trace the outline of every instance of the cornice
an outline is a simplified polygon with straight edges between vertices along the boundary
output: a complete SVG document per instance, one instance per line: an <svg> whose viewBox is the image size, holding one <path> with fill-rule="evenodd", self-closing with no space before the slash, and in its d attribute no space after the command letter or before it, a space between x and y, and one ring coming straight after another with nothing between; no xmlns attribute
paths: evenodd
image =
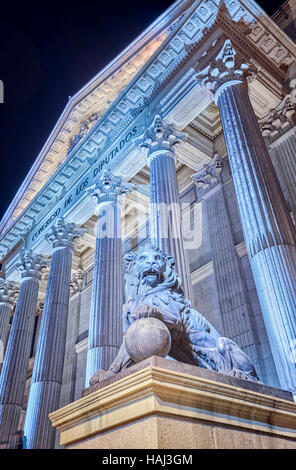
<svg viewBox="0 0 296 470"><path fill-rule="evenodd" d="M86 161L86 155L91 156L95 146L95 141L91 141L91 137L100 126L103 128L109 116L113 113L116 106L123 109L122 95L120 95L111 105L98 122L91 130L84 140L77 145L64 161L42 189L44 194L52 182L64 171L71 165L72 161L75 160L76 167L75 171L77 176L78 167L81 172L73 183L71 179L72 187L74 182L78 180L80 175L84 174L89 165ZM142 100L137 99L136 102L130 97L127 109L129 113L128 119L126 116L127 111L122 109L118 112L121 116L119 125L114 131L115 126L110 130L103 134L108 135L108 142L104 142L110 145L119 133L118 127L123 131L135 116L142 112L143 108L143 99L146 93L142 91L141 96ZM17 238L23 235L23 230L19 228L15 229L18 221L26 226L31 223L31 229L36 213L41 212L31 207L39 197L38 193L24 211L27 218L25 223L20 221L20 216L15 220L13 226L9 226L9 232L17 232L12 234L12 238ZM124 95L127 95L139 77L139 72L124 91ZM8 253L4 246L4 251L0 249L0 257L2 251L2 256ZM184 16L185 20L190 15L191 11ZM6 219L4 216L2 227L5 226ZM151 61L149 59L145 66L146 69ZM51 189L54 193L58 193L58 189ZM49 210L48 205L46 205L45 213ZM31 208L32 216L28 213ZM0 245L3 245L3 236ZM64 186L58 182L58 186ZM132 114L129 110L135 111ZM137 91L139 94L141 87ZM24 217L24 212L20 215ZM66 177L65 183L69 178ZM58 195L59 199L62 196ZM152 56L154 58L156 54Z"/></svg>
<svg viewBox="0 0 296 470"><path fill-rule="evenodd" d="M286 72L285 67L281 68L265 53L261 50L251 38L252 32L250 26L242 22L238 23L233 22L227 13L221 13L219 16L215 25L212 26L212 31L216 25L221 30L221 34L218 40L214 42L212 46L196 65L196 70L203 70L211 62L215 59L219 50L220 50L226 39L231 39L237 53L242 57L259 65L261 70L263 68L281 84L284 82Z"/></svg>
<svg viewBox="0 0 296 470"><path fill-rule="evenodd" d="M206 131L204 123L200 123L198 120L194 120L196 121L190 123L190 127L194 128L197 131L201 134L206 137L212 142L214 142L218 136L222 134L223 132L220 122L217 124L215 124L211 129L209 125L207 130Z"/></svg>

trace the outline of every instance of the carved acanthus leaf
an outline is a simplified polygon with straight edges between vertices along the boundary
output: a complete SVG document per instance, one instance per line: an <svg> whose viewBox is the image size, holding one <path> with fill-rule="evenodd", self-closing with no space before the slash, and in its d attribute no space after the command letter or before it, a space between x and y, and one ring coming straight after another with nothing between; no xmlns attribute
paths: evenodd
<svg viewBox="0 0 296 470"><path fill-rule="evenodd" d="M6 280L2 278L0 278L0 302L8 303L12 305L13 305L17 302L16 301L19 291L19 286L15 283L11 281Z"/></svg>
<svg viewBox="0 0 296 470"><path fill-rule="evenodd" d="M22 278L27 277L35 277L41 279L42 274L46 271L50 262L49 258L47 258L39 254L35 254L32 250L23 249L20 254L20 261L17 265L17 268L21 273Z"/></svg>
<svg viewBox="0 0 296 470"><path fill-rule="evenodd" d="M128 193L131 191L134 185L126 181L122 178L114 175L108 170L104 170L101 176L96 184L87 189L87 193L92 196L93 199L97 204L108 201L116 201L118 196Z"/></svg>
<svg viewBox="0 0 296 470"><path fill-rule="evenodd" d="M149 164L149 158L152 153L157 152L161 150L173 151L175 145L180 143L186 140L188 134L178 131L173 124L168 124L162 119L160 115L156 115L151 126L139 137L134 140L134 144L142 148L148 149L148 154L147 156Z"/></svg>
<svg viewBox="0 0 296 470"><path fill-rule="evenodd" d="M266 116L259 121L259 125L261 129L263 136L269 136L273 139L277 138L291 128L296 125L296 87L290 94L286 95L279 105Z"/></svg>
<svg viewBox="0 0 296 470"><path fill-rule="evenodd" d="M211 189L221 182L221 175L223 167L221 158L218 153L216 153L210 163L203 166L203 168L194 174L192 176L193 181L198 189L199 192L203 194Z"/></svg>
<svg viewBox="0 0 296 470"><path fill-rule="evenodd" d="M224 85L228 82L249 82L259 70L249 63L239 54L235 50L230 39L226 39L220 52L216 58L203 70L197 73L196 78L199 85L211 90L215 93ZM198 70L198 64L195 69Z"/></svg>
<svg viewBox="0 0 296 470"><path fill-rule="evenodd" d="M51 244L52 244L53 248L65 246L71 245L69 246L74 247L73 243L81 237L84 233L84 229L80 228L73 223L69 223L65 222L64 218L59 218L55 226L51 227L50 231L45 235L45 239Z"/></svg>

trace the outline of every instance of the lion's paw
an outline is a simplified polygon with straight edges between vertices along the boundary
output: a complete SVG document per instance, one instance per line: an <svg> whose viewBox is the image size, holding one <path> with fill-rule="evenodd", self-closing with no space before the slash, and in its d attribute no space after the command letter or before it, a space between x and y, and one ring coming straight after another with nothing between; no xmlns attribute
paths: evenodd
<svg viewBox="0 0 296 470"><path fill-rule="evenodd" d="M89 386L91 386L95 385L100 382L108 378L109 377L114 375L113 372L101 369L95 373L91 378L89 382Z"/></svg>

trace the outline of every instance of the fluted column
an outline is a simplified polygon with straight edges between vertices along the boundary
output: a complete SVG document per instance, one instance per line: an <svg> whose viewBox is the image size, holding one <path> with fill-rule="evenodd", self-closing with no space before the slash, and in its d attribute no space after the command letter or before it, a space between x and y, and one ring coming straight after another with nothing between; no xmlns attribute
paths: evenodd
<svg viewBox="0 0 296 470"><path fill-rule="evenodd" d="M86 372L86 387L88 387L90 378L100 369L107 370L114 359L122 343L122 251L121 228L120 224L121 210L118 198L121 194L128 193L132 188L132 184L128 183L105 170L99 180L93 187L89 188L89 192L97 204L97 212L98 216L92 290Z"/></svg>
<svg viewBox="0 0 296 470"><path fill-rule="evenodd" d="M269 340L281 386L286 389L296 393L296 365L292 355L296 336L296 236L294 227L270 158L258 125L248 94L246 78L251 72L251 67L233 50L231 42L227 39L221 53L214 63L210 65L204 76L200 75L201 81L212 85L219 110L238 203L241 221L254 279Z"/></svg>
<svg viewBox="0 0 296 470"><path fill-rule="evenodd" d="M293 89L291 93L285 96L278 106L262 119L260 119L259 124L266 143L270 150L270 155L286 201L291 214L295 226L296 224L296 89Z"/></svg>
<svg viewBox="0 0 296 470"><path fill-rule="evenodd" d="M9 323L13 307L16 300L17 295L19 291L19 287L13 282L1 278L0 281L0 373L2 368L4 358L4 354L5 346L7 341L9 329Z"/></svg>
<svg viewBox="0 0 296 470"><path fill-rule="evenodd" d="M37 304L39 284L42 272L47 267L47 260L29 250L21 253L21 261L18 267L21 273L20 289L12 323L0 378L0 447L15 448L18 427L20 419L24 396L33 332L35 313Z"/></svg>
<svg viewBox="0 0 296 470"><path fill-rule="evenodd" d="M67 327L67 335L64 366L63 377L63 387L61 393L60 407L74 400L77 370L77 357L78 357L75 346L79 333L81 298L81 293L83 286L83 282L85 274L84 270L78 267L77 271L72 274L70 284L70 304L69 319Z"/></svg>
<svg viewBox="0 0 296 470"><path fill-rule="evenodd" d="M49 413L59 407L59 403L62 380L68 312L71 270L74 241L82 235L83 230L78 228L72 223L66 223L63 219L59 219L57 223L45 237L52 246L53 250L50 270L40 327L36 351L25 421L24 432L27 448L54 448L55 431L48 417Z"/></svg>
<svg viewBox="0 0 296 470"><path fill-rule="evenodd" d="M286 194L286 200L289 206L288 206L291 212L294 225L296 225L296 131L295 128L292 132L282 137L271 146L271 157L279 178L283 192Z"/></svg>
<svg viewBox="0 0 296 470"><path fill-rule="evenodd" d="M186 134L177 131L173 125L169 125L157 115L154 120L152 126L140 137L134 140L135 144L148 149L147 158L148 165L150 166L150 234L151 242L155 244L166 253L174 257L176 265L176 270L182 279L185 297L191 301L192 295L192 287L189 263L185 252L182 228L182 216L180 198L177 179L175 163L176 158L175 153L175 146L186 139Z"/></svg>
<svg viewBox="0 0 296 470"><path fill-rule="evenodd" d="M223 184L221 180L221 174L225 159L221 159L216 153L211 162L202 169L193 175L193 180L197 187L198 198L202 201L207 216L211 243L213 264L223 328L223 334L238 344L241 348L252 360L255 366L258 376L262 377L257 348L258 343L255 337L251 323L251 312L235 246L223 189Z"/></svg>

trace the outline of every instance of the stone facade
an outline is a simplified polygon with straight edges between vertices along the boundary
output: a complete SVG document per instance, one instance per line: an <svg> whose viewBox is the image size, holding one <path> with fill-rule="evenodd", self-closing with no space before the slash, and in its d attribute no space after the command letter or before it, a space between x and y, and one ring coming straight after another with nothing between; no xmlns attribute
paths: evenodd
<svg viewBox="0 0 296 470"><path fill-rule="evenodd" d="M114 89L106 88L110 103L102 110L93 96L102 94L101 83L108 83L112 76L98 75L95 89L89 89L90 109L83 111L86 98L78 93L57 125L59 135L70 135L69 146L60 147L60 166L51 168L42 186L24 182L21 193L22 200L15 199L1 222L0 260L3 265L0 282L0 331L5 353L0 384L0 446L59 447L59 437L49 426L48 413L78 400L96 369L109 367L122 342L120 315L125 301L123 256L154 241L175 257L177 269L192 304L221 334L233 340L253 359L258 376L265 385L295 391L296 340L293 335L296 325L292 316L296 210L296 114L295 81L296 47L292 41L291 22L287 25L278 13L273 17L278 26L254 2L247 10L243 0L195 3L191 0L177 0L161 20L144 33L111 68ZM269 438L262 432L258 441L244 429L232 437L236 445L260 447L286 446L291 436ZM24 347L21 376L28 380L20 386L11 372L14 358L10 351L17 340L17 347ZM194 447L217 447L225 424L216 424L214 440L196 441L197 427L187 430ZM45 171L53 148L39 156L39 170L28 176L28 182L38 178L38 171ZM26 337L17 338L24 319L24 307L30 303L30 322ZM150 418L149 425L156 431L170 425L169 418ZM159 209L161 203L170 205L171 212L166 227ZM25 247L27 258L21 272L17 269L23 256L20 247ZM50 272L41 274L51 255ZM146 422L135 427L135 433L148 426ZM18 394L16 407L11 406L15 390ZM167 438L162 431L163 443L158 447L166 448ZM30 257L40 256L36 267ZM51 430L42 435L38 426ZM172 236L174 226L180 238ZM293 0L284 7L294 8ZM268 295L273 296L274 302L268 303Z"/></svg>

